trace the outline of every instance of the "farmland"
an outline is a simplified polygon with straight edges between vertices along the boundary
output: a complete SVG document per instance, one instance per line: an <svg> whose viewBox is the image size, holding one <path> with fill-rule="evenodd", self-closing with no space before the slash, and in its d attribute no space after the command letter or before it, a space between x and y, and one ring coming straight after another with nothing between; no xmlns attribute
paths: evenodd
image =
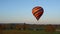
<svg viewBox="0 0 60 34"><path fill-rule="evenodd" d="M60 34L60 25L50 25L52 24L48 25L45 25L41 24L43 25L33 24L0 24L0 34Z"/></svg>
<svg viewBox="0 0 60 34"><path fill-rule="evenodd" d="M51 32L42 31L38 31L28 30L3 30L3 33L1 34L60 34L60 32L54 31L56 32L51 33Z"/></svg>

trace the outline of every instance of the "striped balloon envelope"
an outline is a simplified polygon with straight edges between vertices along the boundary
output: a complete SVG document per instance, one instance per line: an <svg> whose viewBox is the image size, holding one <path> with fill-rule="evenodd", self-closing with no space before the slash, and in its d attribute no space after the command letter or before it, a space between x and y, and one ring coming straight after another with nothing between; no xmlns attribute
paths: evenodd
<svg viewBox="0 0 60 34"><path fill-rule="evenodd" d="M37 20L38 21L43 14L44 12L43 8L41 6L37 6L33 8L32 11L33 16L34 15Z"/></svg>

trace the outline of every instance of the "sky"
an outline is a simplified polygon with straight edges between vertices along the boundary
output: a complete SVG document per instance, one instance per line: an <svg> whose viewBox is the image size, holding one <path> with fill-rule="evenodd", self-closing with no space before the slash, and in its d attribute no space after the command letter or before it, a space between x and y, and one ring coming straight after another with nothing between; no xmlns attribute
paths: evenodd
<svg viewBox="0 0 60 34"><path fill-rule="evenodd" d="M22 23L35 24L60 24L60 0L0 0L0 23ZM44 10L44 12L42 16L39 20L38 22L34 16L33 17L32 10L33 8L37 6L41 6Z"/></svg>

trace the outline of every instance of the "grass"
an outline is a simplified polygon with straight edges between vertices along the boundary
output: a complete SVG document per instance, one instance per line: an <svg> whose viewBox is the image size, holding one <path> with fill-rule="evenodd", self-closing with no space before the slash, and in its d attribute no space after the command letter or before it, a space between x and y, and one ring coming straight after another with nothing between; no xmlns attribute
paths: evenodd
<svg viewBox="0 0 60 34"><path fill-rule="evenodd" d="M39 31L27 30L3 30L3 33L1 34L60 34L60 32L52 32L54 33L43 31Z"/></svg>

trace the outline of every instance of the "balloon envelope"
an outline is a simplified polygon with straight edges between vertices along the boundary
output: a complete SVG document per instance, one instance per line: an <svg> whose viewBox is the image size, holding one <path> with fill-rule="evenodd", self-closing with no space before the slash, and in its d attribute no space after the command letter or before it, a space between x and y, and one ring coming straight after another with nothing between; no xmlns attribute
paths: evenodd
<svg viewBox="0 0 60 34"><path fill-rule="evenodd" d="M38 21L39 20L41 16L42 16L44 11L42 7L38 6L37 6L32 9L32 13L35 17Z"/></svg>

